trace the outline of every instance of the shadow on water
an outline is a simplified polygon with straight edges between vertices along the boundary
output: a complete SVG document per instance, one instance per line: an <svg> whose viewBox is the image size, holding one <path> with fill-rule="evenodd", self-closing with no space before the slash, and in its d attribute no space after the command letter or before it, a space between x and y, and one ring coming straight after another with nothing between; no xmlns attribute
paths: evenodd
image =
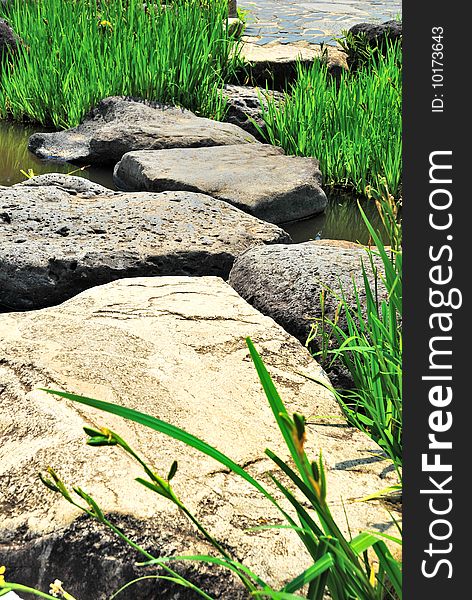
<svg viewBox="0 0 472 600"><path fill-rule="evenodd" d="M40 160L27 150L29 136L33 133L39 131L37 127L5 121L0 121L0 186L10 186L26 179L22 172L31 169L36 175L53 172L68 173L74 171L75 175L81 176L111 189L116 189L113 180L111 168L89 168L77 171L77 166L69 163L61 163ZM282 226L292 237L295 242L302 242L312 239L335 239L352 241L367 244L369 237L355 197L339 191L328 191L329 202L326 211L322 214L306 220L288 224ZM381 221L376 209L374 202L363 200L362 205L369 219L376 229L381 228Z"/></svg>
<svg viewBox="0 0 472 600"><path fill-rule="evenodd" d="M25 176L21 173L22 170L26 172L30 169L37 175L54 172L59 173L68 173L75 171L74 175L81 176L112 189L116 189L113 183L112 170L103 168L88 168L77 171L78 167L69 163L62 162L44 161L34 156L27 148L29 136L38 131L47 131L47 129L38 129L38 127L0 120L0 186L10 186L25 180Z"/></svg>

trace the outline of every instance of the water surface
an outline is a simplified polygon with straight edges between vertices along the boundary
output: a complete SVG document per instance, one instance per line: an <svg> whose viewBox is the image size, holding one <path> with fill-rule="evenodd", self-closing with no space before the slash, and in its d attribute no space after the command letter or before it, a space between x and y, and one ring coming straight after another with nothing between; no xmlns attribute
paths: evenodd
<svg viewBox="0 0 472 600"><path fill-rule="evenodd" d="M329 239L350 241L365 244L369 244L369 234L358 206L358 200L354 195L343 192L326 190L328 198L328 205L324 213L302 221L281 225L291 236L294 242L298 243L310 240ZM387 241L383 225L375 203L361 198L360 203L364 212L376 231L380 231L385 242Z"/></svg>
<svg viewBox="0 0 472 600"><path fill-rule="evenodd" d="M25 176L21 171L28 172L29 168L36 175L54 172L59 173L72 173L94 181L109 188L115 189L113 182L111 169L92 167L78 170L78 166L65 162L44 161L38 158L27 150L29 136L38 131L47 131L37 126L30 126L13 122L0 120L0 186L10 186L25 180Z"/></svg>

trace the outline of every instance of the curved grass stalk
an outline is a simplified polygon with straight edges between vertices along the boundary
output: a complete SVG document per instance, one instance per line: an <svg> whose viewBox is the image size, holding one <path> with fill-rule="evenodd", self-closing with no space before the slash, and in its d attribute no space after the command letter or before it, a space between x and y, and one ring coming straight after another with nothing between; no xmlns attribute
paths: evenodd
<svg viewBox="0 0 472 600"><path fill-rule="evenodd" d="M314 563L279 590L274 590L245 566L233 560L223 550L221 558L206 555L160 558L152 557L146 551L142 552L149 560L145 564L157 564L169 571L172 578L182 578L168 567L167 562L180 559L202 561L224 566L237 574L253 597L288 598L295 597L294 593L307 585L306 599L311 600L322 600L327 588L334 600L381 600L388 598L390 593L384 584L387 579L399 598L401 597L401 572L384 543L378 537L365 533L348 542L332 517L327 503L326 480L322 460L310 462L304 451L305 431L305 418L300 415L289 416L265 366L250 339L246 339L249 350L280 431L292 456L294 469L268 449L266 453L305 497L309 504L307 509L289 488L272 474L272 481L291 506L299 523L282 507L274 495L244 469L221 452L185 431L146 414L113 404L64 392L46 391L64 398L130 419L181 441L212 457L249 483L269 500L281 513L304 544ZM91 445L119 445L139 462L150 479L139 481L178 505L183 506L172 490L170 482L178 467L173 463L167 479L159 477L119 436L109 430L85 428ZM89 507L81 509L108 525L108 521L93 499L79 488L73 488L87 503ZM44 480L47 486L70 499L70 494L51 469L52 481ZM191 514L184 511L211 544L221 553L222 548ZM379 561L379 572L375 574L366 556L367 548L372 548ZM122 539L127 540L123 533L115 528Z"/></svg>
<svg viewBox="0 0 472 600"><path fill-rule="evenodd" d="M207 594L202 590L184 578L180 576L176 577L172 577L161 575L148 575L140 577L128 582L120 588L110 596L109 600L113 600L121 593L127 589L138 583L142 581L153 579L166 580L186 588L191 589L207 600L215 600Z"/></svg>

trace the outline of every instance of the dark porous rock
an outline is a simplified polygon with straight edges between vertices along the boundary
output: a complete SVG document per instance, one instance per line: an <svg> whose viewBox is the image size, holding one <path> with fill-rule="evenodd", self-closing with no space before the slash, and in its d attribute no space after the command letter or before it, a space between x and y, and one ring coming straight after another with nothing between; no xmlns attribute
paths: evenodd
<svg viewBox="0 0 472 600"><path fill-rule="evenodd" d="M363 23L357 24L351 27L348 33L357 36L361 35L373 46L383 46L386 39L392 42L402 38L402 21L391 20L381 24Z"/></svg>
<svg viewBox="0 0 472 600"><path fill-rule="evenodd" d="M279 103L283 100L284 96L281 92L256 88L256 87L227 84L224 88L224 93L228 100L228 111L226 121L238 126L247 131L261 141L265 141L264 137L254 124L254 121L261 129L263 133L265 130L265 124L262 115L261 102L267 107L267 99L272 99Z"/></svg>
<svg viewBox="0 0 472 600"><path fill-rule="evenodd" d="M114 164L127 152L133 150L179 148L254 143L258 141L250 134L234 125L199 117L187 110L132 98L110 97L103 100L96 106L79 126L65 131L32 134L29 141L29 150L42 159L60 160L80 164Z"/></svg>
<svg viewBox="0 0 472 600"><path fill-rule="evenodd" d="M6 55L9 50L16 50L18 43L18 38L17 36L9 24L5 20L0 18L0 61L5 53Z"/></svg>
<svg viewBox="0 0 472 600"><path fill-rule="evenodd" d="M305 343L314 321L322 316L320 294L325 288L325 317L333 320L339 300L327 289L339 294L342 288L348 301L354 299L353 277L359 292L363 298L363 281L360 261L364 258L364 264L370 270L368 257L364 248L355 244L330 240L322 240L313 242L250 249L237 258L230 273L229 283L246 300L262 313L272 318L288 332ZM320 336L313 340L314 349L319 350Z"/></svg>
<svg viewBox="0 0 472 600"><path fill-rule="evenodd" d="M235 18L238 16L237 7L237 0L228 0L228 17L231 18Z"/></svg>
<svg viewBox="0 0 472 600"><path fill-rule="evenodd" d="M69 525L49 534L34 536L31 532L15 531L15 540L1 539L4 556L8 555L8 579L38 589L47 590L51 582L57 577L63 581L65 590L80 599L108 600L112 591L116 591L125 584L137 578L156 575L156 567L140 567L135 563L147 560L124 543L106 527L90 519L80 517ZM107 514L107 518L116 526L120 527L134 542L152 550L158 556L168 556L175 553L176 539L187 542L187 546L192 545L194 533L182 517L175 515L172 520L162 524L160 519L139 520L129 515ZM172 568L193 583L202 587L216 598L230 598L234 600L246 600L248 596L241 583L226 570L201 563L197 568L189 562L174 562ZM179 585L153 578L143 580L120 593L124 600L155 600L162 597L171 600L198 600L201 596ZM186 553L185 545L181 544L182 555ZM31 597L23 593L21 599Z"/></svg>
<svg viewBox="0 0 472 600"><path fill-rule="evenodd" d="M183 190L203 193L231 204L263 220L278 224L308 217L322 212L327 204L327 198L321 187L321 175L318 161L314 158L286 156L281 148L263 144L246 144L205 148L131 152L125 155L115 168L114 179L119 189L152 191Z"/></svg>
<svg viewBox="0 0 472 600"><path fill-rule="evenodd" d="M385 55L390 44L402 39L402 21L392 20L382 24L362 23L353 26L348 32L344 44L348 53L348 60L349 68L354 71L371 61L371 53L365 51L371 49Z"/></svg>
<svg viewBox="0 0 472 600"><path fill-rule="evenodd" d="M290 242L290 236L282 229L254 218L225 203L201 194L185 192L116 194L109 190L98 195L60 186L35 186L33 180L0 190L0 304L6 310L39 308L56 304L88 288L125 277L165 275L216 275L226 278L237 255L257 244Z"/></svg>

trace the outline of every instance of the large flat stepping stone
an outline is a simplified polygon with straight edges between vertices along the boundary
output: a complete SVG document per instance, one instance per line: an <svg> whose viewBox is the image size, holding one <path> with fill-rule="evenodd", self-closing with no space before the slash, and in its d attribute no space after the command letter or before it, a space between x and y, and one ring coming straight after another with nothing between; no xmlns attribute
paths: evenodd
<svg viewBox="0 0 472 600"><path fill-rule="evenodd" d="M285 43L275 40L265 44L257 43L261 40L256 37L245 37L241 50L241 56L245 62L248 81L250 85L259 85L264 88L268 85L283 90L287 84L294 81L297 75L297 69L299 64L309 67L316 61L321 61L326 64L329 73L337 77L348 68L347 54L338 47L325 44L321 45L303 41Z"/></svg>
<svg viewBox="0 0 472 600"><path fill-rule="evenodd" d="M341 416L336 402L324 387L302 375L324 378L320 367L303 347L270 319L261 315L219 278L162 277L121 280L86 291L62 305L38 311L0 315L0 396L3 416L0 422L0 506L0 544L7 559L8 579L46 588L52 579L59 578L76 598L103 600L126 582L145 573L136 566L139 556L100 525L79 518L79 511L40 484L37 473L51 465L69 486L77 485L93 496L107 514L131 537L157 556L207 554L209 549L186 518L167 501L136 482L135 477L146 477L138 464L116 448L94 448L86 445L82 427L107 427L117 432L164 478L175 459L179 468L172 483L177 493L222 545L273 586L281 586L310 564L295 532L286 530L248 531L256 526L281 523L281 517L272 504L213 459L140 425L45 394L37 388L59 389L113 402L144 412L182 428L208 442L232 458L273 491L269 475L279 471L263 452L268 447L285 459L287 452L261 387L244 340L250 336L264 360L290 413L299 412L309 416L306 447L310 457L317 458L320 447L325 461L330 508L346 535L346 511L352 536L367 528L385 533L391 520L386 508L378 502L361 503L353 501L393 483L384 461L375 460L376 446L360 432L311 415ZM227 570L210 578L207 567L190 564L176 567L215 598L241 600L247 597ZM169 582L151 580L132 587L132 598L177 598L183 588L170 588Z"/></svg>
<svg viewBox="0 0 472 600"><path fill-rule="evenodd" d="M218 275L226 278L236 256L256 244L290 242L290 236L280 228L252 217L226 203L204 195L189 192L145 193L119 194L103 188L104 192L96 194L96 187L87 185L81 178L70 178L70 183L49 186L50 180L61 182L48 175L44 185L35 185L32 179L27 185L21 184L0 190L0 308L9 310L38 308L59 303L88 288L124 277L166 275Z"/></svg>
<svg viewBox="0 0 472 600"><path fill-rule="evenodd" d="M265 144L225 146L208 148L130 152L115 166L114 179L119 188L127 190L161 191L166 190L186 190L204 193L229 203L259 218L272 223L282 223L302 219L322 212L327 204L327 198L320 186L322 178L318 160L310 158L286 156L282 149Z"/></svg>
<svg viewBox="0 0 472 600"><path fill-rule="evenodd" d="M190 111L179 108L141 100L118 97L110 97L101 101L91 112L79 126L65 131L32 134L29 141L29 150L41 158L59 160L80 164L114 164L127 152L132 150L198 147L233 144L256 143L255 138L235 125L198 117Z"/></svg>
<svg viewBox="0 0 472 600"><path fill-rule="evenodd" d="M239 294L264 314L270 316L287 331L305 343L314 321L322 316L320 293L325 290L325 315L327 319L334 319L342 289L347 300L355 307L354 281L361 299L361 303L365 304L364 288L361 265L363 261L368 273L372 274L367 253L363 247L352 243L328 240L287 245L279 244L265 248L252 248L240 255L235 262L228 281ZM314 348L319 349L321 335L313 340ZM381 298L385 291L379 282L378 292ZM339 324L343 325L345 321L341 313Z"/></svg>

